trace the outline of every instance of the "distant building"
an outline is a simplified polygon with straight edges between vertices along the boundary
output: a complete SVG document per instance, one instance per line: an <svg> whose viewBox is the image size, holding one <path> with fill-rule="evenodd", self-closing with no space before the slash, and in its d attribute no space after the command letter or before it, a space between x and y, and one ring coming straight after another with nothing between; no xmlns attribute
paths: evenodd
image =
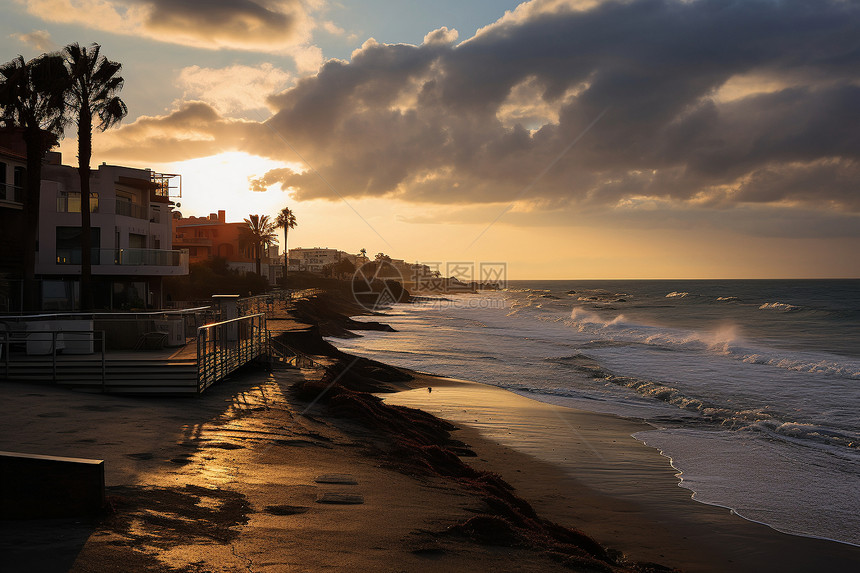
<svg viewBox="0 0 860 573"><path fill-rule="evenodd" d="M174 220L173 231L173 241L175 246L188 250L190 263L204 262L219 257L227 261L228 267L243 273L256 272L256 260L253 254L253 249L240 243L240 230L248 225L243 222L227 222L224 209L205 217L188 217ZM271 284L277 284L283 272L283 268L278 245L270 245L261 259L261 271Z"/></svg>
<svg viewBox="0 0 860 573"><path fill-rule="evenodd" d="M335 264L341 260L346 259L355 264L356 256L336 249L332 249L325 247L303 248L296 248L290 249L288 254L289 266L289 271L303 271L317 273L322 273L325 267L329 265Z"/></svg>
<svg viewBox="0 0 860 573"><path fill-rule="evenodd" d="M348 253L340 250L324 247L315 247L311 248L294 248L289 250L289 271L304 271L316 273L323 273L326 266L335 264L344 259L350 261L357 269L372 260L365 255ZM391 259L382 272L396 279L398 274L405 281L413 281L432 276L432 271L429 266L416 263L408 263L401 259Z"/></svg>

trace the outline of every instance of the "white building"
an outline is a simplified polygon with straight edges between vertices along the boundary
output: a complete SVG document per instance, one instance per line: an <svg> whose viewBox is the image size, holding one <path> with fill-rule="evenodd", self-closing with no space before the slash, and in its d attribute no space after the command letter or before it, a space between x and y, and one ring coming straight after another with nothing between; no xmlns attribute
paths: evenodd
<svg viewBox="0 0 860 573"><path fill-rule="evenodd" d="M323 247L316 247L312 248L297 248L289 249L289 265L288 269L291 271L306 271L320 274L327 265L334 264L344 259L348 260L355 265L358 258L358 256L340 250Z"/></svg>
<svg viewBox="0 0 860 573"><path fill-rule="evenodd" d="M95 301L98 307L119 309L161 307L162 277L188 274L188 251L172 250L172 210L171 191L178 182L178 176L158 174L148 170L102 164L91 174L92 275ZM75 308L79 299L81 211L80 179L76 168L60 164L60 153L51 153L42 171L39 231L39 246L36 263L36 274L42 277L42 306L44 310L65 310Z"/></svg>

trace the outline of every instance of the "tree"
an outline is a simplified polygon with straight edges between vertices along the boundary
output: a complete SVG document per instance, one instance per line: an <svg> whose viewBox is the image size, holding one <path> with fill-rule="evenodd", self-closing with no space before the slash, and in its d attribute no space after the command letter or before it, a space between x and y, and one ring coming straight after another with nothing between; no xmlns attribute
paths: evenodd
<svg viewBox="0 0 860 573"><path fill-rule="evenodd" d="M275 222L276 228L283 228L285 241L284 244L284 277L286 278L288 270L288 245L287 241L288 237L288 231L296 227L297 225L297 221L295 216L291 209L285 207L279 213Z"/></svg>
<svg viewBox="0 0 860 573"><path fill-rule="evenodd" d="M251 248L252 254L256 261L256 273L261 276L261 261L263 248L278 242L276 231L277 227L276 223L270 221L268 216L251 214L248 218L244 219L246 226L241 228L239 237L240 243L247 247Z"/></svg>
<svg viewBox="0 0 860 573"><path fill-rule="evenodd" d="M347 258L344 258L339 261L335 263L332 268L332 272L334 273L337 278L343 279L345 275L350 275L354 273L356 269L355 265Z"/></svg>
<svg viewBox="0 0 860 573"><path fill-rule="evenodd" d="M38 227L42 161L47 151L57 144L62 134L65 107L64 92L68 77L60 54L44 54L27 62L20 56L0 66L0 115L5 126L22 128L27 152L26 190L23 199L25 224L23 277L24 281L24 309L29 310L39 310L39 289L35 281L35 264Z"/></svg>
<svg viewBox="0 0 860 573"><path fill-rule="evenodd" d="M120 75L122 64L109 60L100 54L100 45L94 43L89 48L73 43L64 48L65 61L69 74L69 87L67 93L67 105L78 132L78 168L81 192L81 303L83 309L91 309L93 305L91 281L92 254L92 241L90 207L90 162L92 154L92 143L93 121L97 118L98 122L95 127L102 132L120 122L127 115L127 106L118 96L125 81Z"/></svg>

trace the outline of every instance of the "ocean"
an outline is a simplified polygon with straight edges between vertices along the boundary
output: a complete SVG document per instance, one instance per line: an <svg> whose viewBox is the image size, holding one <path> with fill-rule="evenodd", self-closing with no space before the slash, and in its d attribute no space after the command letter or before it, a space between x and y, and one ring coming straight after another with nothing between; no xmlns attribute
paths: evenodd
<svg viewBox="0 0 860 573"><path fill-rule="evenodd" d="M342 350L424 372L496 385L539 401L644 420L655 428L633 436L667 456L696 501L727 507L746 519L764 523L782 532L860 544L860 280L708 280L700 281L510 281L506 290L473 294L445 295L446 299L394 305L381 320L393 325L397 333L366 332L362 338L334 341Z"/></svg>

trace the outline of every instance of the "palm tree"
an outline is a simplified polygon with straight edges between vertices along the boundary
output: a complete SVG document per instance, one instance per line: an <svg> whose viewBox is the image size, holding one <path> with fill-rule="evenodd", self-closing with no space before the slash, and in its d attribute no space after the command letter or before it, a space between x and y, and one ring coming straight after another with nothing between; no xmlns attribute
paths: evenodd
<svg viewBox="0 0 860 573"><path fill-rule="evenodd" d="M261 276L261 261L263 249L278 242L276 231L277 227L276 223L270 221L268 216L264 215L255 215L251 214L248 218L244 219L246 225L240 229L240 234L239 239L241 243L252 249L252 253L256 261L256 273Z"/></svg>
<svg viewBox="0 0 860 573"><path fill-rule="evenodd" d="M27 62L20 56L0 66L0 118L6 127L17 127L22 129L27 152L26 190L23 198L25 223L23 263L24 295L23 305L26 310L39 310L39 289L35 281L35 264L38 227L42 161L47 151L56 145L61 136L64 122L64 91L67 84L67 74L60 54L44 54Z"/></svg>
<svg viewBox="0 0 860 573"><path fill-rule="evenodd" d="M276 228L283 228L285 241L284 244L284 279L286 280L288 269L288 244L287 242L289 229L294 229L297 225L297 221L295 215L289 208L285 207L280 212L277 217L275 222Z"/></svg>
<svg viewBox="0 0 860 573"><path fill-rule="evenodd" d="M67 94L67 102L78 130L78 152L81 195L81 303L83 309L91 309L93 305L91 282L92 252L90 205L90 163L92 151L93 118L98 120L96 127L99 131L104 131L120 122L127 115L127 106L118 96L124 84L124 79L118 75L122 67L120 63L111 61L100 54L100 45L95 43L88 48L73 42L64 49L65 60L70 76L70 84Z"/></svg>

